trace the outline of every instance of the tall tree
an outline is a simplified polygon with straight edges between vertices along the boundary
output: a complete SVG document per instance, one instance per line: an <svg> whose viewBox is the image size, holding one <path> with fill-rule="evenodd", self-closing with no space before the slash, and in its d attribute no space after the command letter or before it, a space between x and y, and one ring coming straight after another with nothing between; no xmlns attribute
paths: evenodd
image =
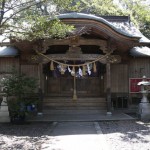
<svg viewBox="0 0 150 150"><path fill-rule="evenodd" d="M7 36L5 37L11 36L15 36L15 38L32 40L41 38L52 37L56 37L60 38L65 36L67 32L73 29L73 27L68 25L64 24L54 17L56 13L58 8L64 8L68 7L71 2L71 0L65 0L67 1L59 0L0 0L0 35ZM53 19L49 19L53 17Z"/></svg>
<svg viewBox="0 0 150 150"><path fill-rule="evenodd" d="M113 15L123 15L124 13L113 1L113 0L88 0L89 1L85 0L80 0L80 2L81 4L79 5L83 7L83 10L82 11L98 15L104 15L108 16Z"/></svg>
<svg viewBox="0 0 150 150"><path fill-rule="evenodd" d="M82 7L82 11L95 14L98 15L119 15L125 15L130 16L132 22L140 29L143 34L150 38L150 3L147 3L146 0L104 0L87 0L89 1L84 0L80 0L81 5L80 6Z"/></svg>
<svg viewBox="0 0 150 150"><path fill-rule="evenodd" d="M115 0L119 2L114 4L114 0L76 0L19 0L0 0L0 34L7 36L15 36L15 38L32 40L42 38L62 38L66 36L69 31L73 30L73 26L71 26L64 24L56 18L56 15L60 13L72 11L90 13L98 15L130 15L131 19L144 34L150 38L150 6L146 5L146 4L139 0Z"/></svg>
<svg viewBox="0 0 150 150"><path fill-rule="evenodd" d="M150 38L150 3L147 2L147 0L120 0L120 4L123 6L122 9L124 12L125 10L127 14L131 16L132 21L134 22L144 35Z"/></svg>

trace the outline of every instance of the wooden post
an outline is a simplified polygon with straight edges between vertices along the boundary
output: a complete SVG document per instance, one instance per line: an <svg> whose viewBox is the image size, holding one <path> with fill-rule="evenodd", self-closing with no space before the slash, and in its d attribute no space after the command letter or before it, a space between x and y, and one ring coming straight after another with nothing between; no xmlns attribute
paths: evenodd
<svg viewBox="0 0 150 150"><path fill-rule="evenodd" d="M110 64L111 63L107 62L106 67L106 72L107 76L106 87L107 101L107 115L112 115L111 110L111 79L110 68Z"/></svg>
<svg viewBox="0 0 150 150"><path fill-rule="evenodd" d="M38 74L39 82L39 86L42 90L43 91L44 91L44 87L43 83L44 79L43 80L43 75L42 71L43 67L42 63L39 63L38 70Z"/></svg>
<svg viewBox="0 0 150 150"><path fill-rule="evenodd" d="M38 108L38 115L42 115L43 113L42 114L43 109L42 105L43 107L43 77L42 72L43 66L42 68L42 63L40 63L38 67L38 74L39 82L38 95L39 99L38 104L37 108L38 106L37 110Z"/></svg>
<svg viewBox="0 0 150 150"><path fill-rule="evenodd" d="M74 74L74 83L73 96L73 100L77 100L76 85L76 76Z"/></svg>

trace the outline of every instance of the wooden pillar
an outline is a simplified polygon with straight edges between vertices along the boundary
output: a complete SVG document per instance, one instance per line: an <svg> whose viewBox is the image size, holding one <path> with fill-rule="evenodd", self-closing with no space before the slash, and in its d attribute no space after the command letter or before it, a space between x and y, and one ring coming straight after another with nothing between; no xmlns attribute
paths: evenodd
<svg viewBox="0 0 150 150"><path fill-rule="evenodd" d="M110 63L108 62L107 61L106 68L107 79L106 84L106 89L107 99L106 97L107 103L107 115L111 115L112 114L111 111L111 78L110 67Z"/></svg>
<svg viewBox="0 0 150 150"><path fill-rule="evenodd" d="M38 95L39 99L37 107L38 113L38 115L42 115L43 107L43 93L44 92L43 88L44 90L43 85L43 80L44 82L43 77L43 72L42 74L43 67L41 62L38 67L38 74L39 82Z"/></svg>
<svg viewBox="0 0 150 150"><path fill-rule="evenodd" d="M76 76L74 74L74 83L73 96L73 100L77 100L77 96L76 87Z"/></svg>
<svg viewBox="0 0 150 150"><path fill-rule="evenodd" d="M38 73L39 83L39 88L43 89L41 90L44 91L43 84L43 73L42 72L43 68L42 63L39 63L38 69Z"/></svg>

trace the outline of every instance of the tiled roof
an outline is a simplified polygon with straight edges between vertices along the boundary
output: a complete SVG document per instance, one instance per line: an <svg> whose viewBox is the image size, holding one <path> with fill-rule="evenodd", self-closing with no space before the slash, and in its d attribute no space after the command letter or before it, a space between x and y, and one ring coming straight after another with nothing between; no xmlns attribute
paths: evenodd
<svg viewBox="0 0 150 150"><path fill-rule="evenodd" d="M150 48L145 46L140 46L142 47L133 47L130 51L131 55L137 57L135 56L139 57L140 55L140 57L145 56L150 57Z"/></svg>
<svg viewBox="0 0 150 150"><path fill-rule="evenodd" d="M14 57L18 55L18 50L16 48L12 47L9 47L3 46L1 47L0 48L0 57Z"/></svg>
<svg viewBox="0 0 150 150"><path fill-rule="evenodd" d="M139 38L139 43L150 43L150 40L143 35L131 22L130 24L130 21L126 19L128 18L123 18L123 16L118 16L118 20L117 17L112 16L112 18L111 20L111 16L107 17L102 16L102 17L97 16L90 14L79 13L73 12L75 13L71 13L61 14L57 17L60 19L70 18L85 19L89 19L97 21L105 24L113 29L117 32L125 36L130 37L135 37Z"/></svg>

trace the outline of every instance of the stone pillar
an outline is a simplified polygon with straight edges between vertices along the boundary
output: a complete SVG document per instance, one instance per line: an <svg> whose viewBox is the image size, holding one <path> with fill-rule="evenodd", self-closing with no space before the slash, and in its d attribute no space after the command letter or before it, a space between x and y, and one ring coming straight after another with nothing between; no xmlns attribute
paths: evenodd
<svg viewBox="0 0 150 150"><path fill-rule="evenodd" d="M112 115L111 108L112 110L111 105L111 78L110 67L110 63L107 63L106 66L107 82L106 80L106 92L107 96L106 101L107 99L107 115Z"/></svg>
<svg viewBox="0 0 150 150"><path fill-rule="evenodd" d="M5 96L3 96L3 98L0 109L0 122L10 122L9 112L8 109L7 100Z"/></svg>

